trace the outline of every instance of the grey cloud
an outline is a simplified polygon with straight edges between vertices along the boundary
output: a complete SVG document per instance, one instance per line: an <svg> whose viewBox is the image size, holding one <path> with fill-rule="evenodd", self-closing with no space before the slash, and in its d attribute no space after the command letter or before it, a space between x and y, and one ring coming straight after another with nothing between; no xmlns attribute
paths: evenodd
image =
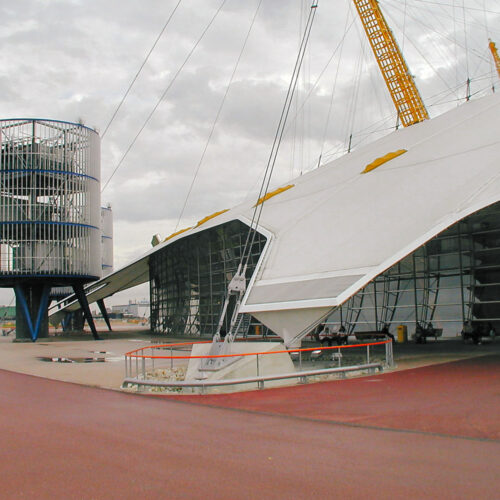
<svg viewBox="0 0 500 500"><path fill-rule="evenodd" d="M103 130L177 0L110 0L52 1L20 0L1 4L0 103L3 117L36 116L74 121L82 118L88 126ZM222 12L197 49L102 196L113 204L115 216L116 254L121 261L148 248L152 231L164 234L173 231L258 1L227 0ZM254 193L267 160L298 49L301 17L308 14L309 0L264 0L196 181L181 224L190 225L211 212L233 206ZM357 20L345 39L334 104L323 145L323 138L337 62L335 57L294 123L296 104L292 106L288 130L283 141L273 183L280 183L315 166L322 148L326 160L335 149L345 147L352 132L354 147L374 139L365 132L379 127L379 135L395 125L395 113L383 81L365 41L365 56L360 55L365 36ZM457 105L448 89L457 87L459 96L465 95L465 56L452 42L462 36L444 8L408 1L406 23L399 0L385 0L380 2L401 45L405 25L405 54L423 96L433 115ZM220 3L220 0L183 0L165 33L102 143L102 180L107 179ZM296 98L300 105L344 34L348 3L320 1L307 55ZM484 57L469 56L471 76L484 78L472 81L473 91L488 91L492 83L499 84L489 59L482 12L470 11L467 24L469 46ZM491 37L497 35L500 45L499 14L486 14ZM494 0L484 0L487 10L499 10ZM428 61L438 69L441 79L429 68ZM358 92L356 74L361 69Z"/></svg>

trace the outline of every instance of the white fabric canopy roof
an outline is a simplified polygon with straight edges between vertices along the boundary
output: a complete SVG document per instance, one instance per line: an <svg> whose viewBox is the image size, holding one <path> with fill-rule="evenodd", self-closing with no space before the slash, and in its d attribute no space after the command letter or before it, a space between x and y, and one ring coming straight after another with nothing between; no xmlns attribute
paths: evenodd
<svg viewBox="0 0 500 500"><path fill-rule="evenodd" d="M495 94L489 97L469 102L438 117L390 134L374 143L359 149L292 181L295 186L265 201L259 227L269 238L265 250L248 288L241 311L251 313L288 340L337 305L342 303L374 278L443 230L467 215L500 200L500 95ZM101 280L102 287L88 297L90 301L108 296L132 282L147 281L147 262L150 254L183 237L235 219L248 223L252 216L253 203L245 203L156 247L135 262ZM367 173L362 173L366 166L378 158L402 148L408 151Z"/></svg>
<svg viewBox="0 0 500 500"><path fill-rule="evenodd" d="M379 274L437 234L462 218L500 199L500 95L493 96L466 104L439 117L395 132L368 146L347 155L296 180L295 187L269 200L264 207L261 224L275 235L268 254L245 301L246 312L339 305ZM365 174L361 173L369 163L384 155L402 149L408 151Z"/></svg>

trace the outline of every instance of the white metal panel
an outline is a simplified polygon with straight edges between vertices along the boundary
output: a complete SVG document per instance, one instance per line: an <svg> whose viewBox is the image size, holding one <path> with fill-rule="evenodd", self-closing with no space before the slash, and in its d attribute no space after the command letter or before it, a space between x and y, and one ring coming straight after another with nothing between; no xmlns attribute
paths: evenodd
<svg viewBox="0 0 500 500"><path fill-rule="evenodd" d="M102 276L108 276L113 270L114 255L113 236L113 213L111 207L107 206L108 207L101 207L101 234L102 256Z"/></svg>

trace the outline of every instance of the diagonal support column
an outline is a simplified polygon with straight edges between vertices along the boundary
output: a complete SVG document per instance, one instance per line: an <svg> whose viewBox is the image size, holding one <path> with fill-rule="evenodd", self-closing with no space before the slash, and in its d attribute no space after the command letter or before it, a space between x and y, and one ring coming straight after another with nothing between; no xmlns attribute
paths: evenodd
<svg viewBox="0 0 500 500"><path fill-rule="evenodd" d="M105 304L103 299L99 299L98 301L97 299L97 304L102 315L107 325L110 332L112 331L112 330L109 317L106 309Z"/></svg>
<svg viewBox="0 0 500 500"><path fill-rule="evenodd" d="M95 340L101 340L97 332L93 319L85 293L81 284L76 284L72 286L78 300L83 310L85 318L92 332L92 334Z"/></svg>
<svg viewBox="0 0 500 500"><path fill-rule="evenodd" d="M22 313L28 327L29 333L32 341L35 342L40 334L42 322L47 310L51 287L46 285L42 285L38 305L38 309L36 312L36 317L35 324L33 324L32 315L33 307L36 307L35 293L33 291L34 287L23 289L22 285L16 285L14 288L18 305L20 305ZM25 292L32 296L29 300L29 305Z"/></svg>

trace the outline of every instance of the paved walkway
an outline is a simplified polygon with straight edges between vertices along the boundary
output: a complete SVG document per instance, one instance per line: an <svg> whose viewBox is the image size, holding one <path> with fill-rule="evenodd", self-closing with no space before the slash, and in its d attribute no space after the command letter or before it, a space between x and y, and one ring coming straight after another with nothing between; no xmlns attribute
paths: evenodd
<svg viewBox="0 0 500 500"><path fill-rule="evenodd" d="M66 337L52 337L40 340L35 343L13 343L13 336L4 337L0 336L0 368L41 377L93 386L119 390L125 374L124 354L137 348L149 345L176 342L186 342L194 339L169 339L152 335L145 328L109 333L100 329L101 341L94 341L89 333ZM500 339L494 344L475 346L470 344L464 345L459 341L443 342L429 341L427 345L404 344L395 345L396 370L401 370L479 356L494 352L500 353ZM79 363L54 363L45 361L41 359L60 358L93 358L102 358L105 362Z"/></svg>
<svg viewBox="0 0 500 500"><path fill-rule="evenodd" d="M132 332L98 342L80 339L52 339L34 344L14 344L4 339L0 341L0 456L3 477L1 498L65 499L250 498L280 499L347 498L498 498L500 455L500 362L499 345L464 346L460 343L396 346L397 371L363 378L228 395L168 397L130 394L87 386L91 385L117 389L123 377L122 353L150 342L146 333ZM49 363L39 360L40 356L102 356L109 358L106 363ZM78 382L73 384L47 378ZM17 369L31 374L13 373Z"/></svg>
<svg viewBox="0 0 500 500"><path fill-rule="evenodd" d="M500 442L496 440L440 436L426 432L383 430L361 423L356 428L302 416L268 414L252 411L208 407L202 404L181 402L164 398L128 394L54 381L0 370L0 422L2 477L2 498L65 499L156 499L161 498L246 499L405 498L466 498L497 499L500 488L499 472ZM384 404L365 403L365 413L375 415ZM451 413L460 412L460 401L446 401ZM414 383L406 401L423 396ZM498 398L491 410L498 415ZM272 391L258 392L263 398ZM464 399L472 391L464 390ZM394 398L401 401L399 391Z"/></svg>
<svg viewBox="0 0 500 500"><path fill-rule="evenodd" d="M12 336L6 337L0 337L0 369L8 370L53 379L112 389L119 389L123 380L125 371L124 354L139 347L150 344L156 337L149 335L147 330L136 330L117 332L110 334L100 331L103 340L97 341L93 340L90 334L75 335L71 337L51 337L47 339L41 339L35 343L30 342L22 343L12 342ZM70 358L75 359L96 358L105 362L71 363L64 363L43 361L52 358Z"/></svg>
<svg viewBox="0 0 500 500"><path fill-rule="evenodd" d="M366 377L244 393L240 393L200 396L169 396L200 404L277 415L300 417L313 420L374 428L434 433L450 436L500 440L500 354L491 354L480 357Z"/></svg>

